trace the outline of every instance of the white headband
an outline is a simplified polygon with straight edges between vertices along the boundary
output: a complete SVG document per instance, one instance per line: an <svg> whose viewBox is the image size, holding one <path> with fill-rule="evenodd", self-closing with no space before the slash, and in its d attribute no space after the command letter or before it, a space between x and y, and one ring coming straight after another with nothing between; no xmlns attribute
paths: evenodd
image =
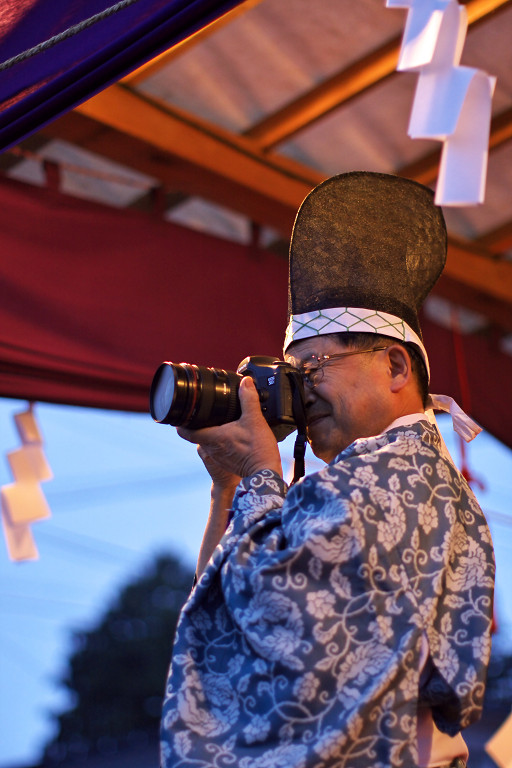
<svg viewBox="0 0 512 768"><path fill-rule="evenodd" d="M405 321L398 317L384 312L362 308L342 307L344 308L329 308L290 316L290 320L286 332L284 346L285 352L292 342L315 336L345 332L362 332L382 335L413 343L417 346L426 366L428 377L431 378L427 353L420 338Z"/></svg>

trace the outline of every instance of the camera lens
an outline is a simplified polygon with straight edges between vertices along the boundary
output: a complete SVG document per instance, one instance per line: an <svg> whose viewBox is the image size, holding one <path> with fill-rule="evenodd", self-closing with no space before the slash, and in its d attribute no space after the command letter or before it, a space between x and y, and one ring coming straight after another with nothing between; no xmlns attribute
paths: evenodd
<svg viewBox="0 0 512 768"><path fill-rule="evenodd" d="M221 369L203 367L185 363L177 364L165 362L158 368L152 383L150 395L150 409L152 417L156 422L178 426L184 426L194 429L218 425L238 419L241 414L238 392L241 376L234 372Z"/></svg>
<svg viewBox="0 0 512 768"><path fill-rule="evenodd" d="M156 422L164 422L168 414L173 402L175 394L175 377L174 366L165 363L160 366L155 374L151 387L150 404L151 415Z"/></svg>

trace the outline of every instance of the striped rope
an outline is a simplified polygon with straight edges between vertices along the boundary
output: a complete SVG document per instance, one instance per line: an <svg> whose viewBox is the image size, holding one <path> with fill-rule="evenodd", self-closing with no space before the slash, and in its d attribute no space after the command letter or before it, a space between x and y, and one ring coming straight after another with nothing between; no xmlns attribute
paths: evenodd
<svg viewBox="0 0 512 768"><path fill-rule="evenodd" d="M0 72L9 68L44 51L92 26L98 22L139 1L140 0L119 0L121 1L99 13L92 16L37 45L22 52L0 64Z"/></svg>

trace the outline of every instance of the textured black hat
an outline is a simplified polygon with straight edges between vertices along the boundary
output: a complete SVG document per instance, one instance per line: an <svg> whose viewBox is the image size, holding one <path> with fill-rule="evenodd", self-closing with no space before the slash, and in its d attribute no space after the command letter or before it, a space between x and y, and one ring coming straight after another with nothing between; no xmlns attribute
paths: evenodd
<svg viewBox="0 0 512 768"><path fill-rule="evenodd" d="M434 205L432 191L423 185L401 177L371 172L354 172L335 176L318 185L306 198L298 211L291 239L288 317L288 326L285 348L294 340L337 331L360 331L373 332L416 343L424 354L418 317L418 310L441 273L446 260L447 244L446 229L441 209Z"/></svg>

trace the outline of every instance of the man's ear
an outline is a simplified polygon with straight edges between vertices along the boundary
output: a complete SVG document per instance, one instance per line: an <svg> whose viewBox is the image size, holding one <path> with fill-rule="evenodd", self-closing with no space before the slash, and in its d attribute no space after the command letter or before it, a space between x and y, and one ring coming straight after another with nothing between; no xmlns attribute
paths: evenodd
<svg viewBox="0 0 512 768"><path fill-rule="evenodd" d="M398 393L409 383L412 378L412 368L411 359L405 347L399 344L391 344L386 350L388 361L388 368L390 379L390 391L394 393Z"/></svg>

